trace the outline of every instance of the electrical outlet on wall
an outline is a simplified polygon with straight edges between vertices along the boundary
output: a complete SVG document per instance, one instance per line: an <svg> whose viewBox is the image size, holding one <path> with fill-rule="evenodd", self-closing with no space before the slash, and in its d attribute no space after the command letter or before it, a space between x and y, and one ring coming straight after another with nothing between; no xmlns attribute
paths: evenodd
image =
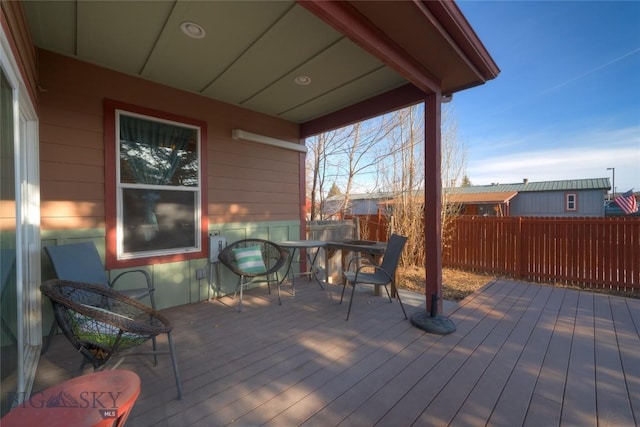
<svg viewBox="0 0 640 427"><path fill-rule="evenodd" d="M199 280L204 279L205 277L205 270L203 269L196 269L196 279Z"/></svg>

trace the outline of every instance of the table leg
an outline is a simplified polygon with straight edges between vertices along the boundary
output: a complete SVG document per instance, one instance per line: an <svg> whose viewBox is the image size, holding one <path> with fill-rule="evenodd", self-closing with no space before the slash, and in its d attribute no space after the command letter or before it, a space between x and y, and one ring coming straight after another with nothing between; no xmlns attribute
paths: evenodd
<svg viewBox="0 0 640 427"><path fill-rule="evenodd" d="M286 271L279 283L278 286L280 286L288 276L291 271L292 291L292 295L295 295L295 275L292 271L292 262L295 257L296 250L297 248L293 247L295 248L291 248L291 251L290 256L288 262Z"/></svg>
<svg viewBox="0 0 640 427"><path fill-rule="evenodd" d="M381 265L382 257L382 255L378 254L376 255L372 255L374 264L380 266ZM376 296L380 296L381 294L380 285L375 285L374 288L374 295Z"/></svg>
<svg viewBox="0 0 640 427"><path fill-rule="evenodd" d="M319 279L318 280L317 273L317 269L315 266L316 260L318 256L320 249L321 248L316 248L316 251L314 256L313 259L311 257L309 253L309 249L305 250L307 258L309 262L309 266L310 273L316 281L323 291L324 287Z"/></svg>

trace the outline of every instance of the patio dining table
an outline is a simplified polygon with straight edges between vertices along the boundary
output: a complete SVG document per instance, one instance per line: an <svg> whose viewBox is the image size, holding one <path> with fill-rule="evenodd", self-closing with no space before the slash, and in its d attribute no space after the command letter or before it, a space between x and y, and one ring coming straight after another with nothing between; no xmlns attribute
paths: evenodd
<svg viewBox="0 0 640 427"><path fill-rule="evenodd" d="M308 271L298 273L301 275L307 275L314 278L323 291L324 287L318 275L319 271L316 262L321 249L326 246L326 242L315 240L290 240L286 241L278 242L279 246L292 250L288 262L287 269L282 280L284 280L291 271L292 293L295 294L295 275L291 270L292 264L296 251L305 251L308 263ZM316 250L312 258L311 254L312 250Z"/></svg>

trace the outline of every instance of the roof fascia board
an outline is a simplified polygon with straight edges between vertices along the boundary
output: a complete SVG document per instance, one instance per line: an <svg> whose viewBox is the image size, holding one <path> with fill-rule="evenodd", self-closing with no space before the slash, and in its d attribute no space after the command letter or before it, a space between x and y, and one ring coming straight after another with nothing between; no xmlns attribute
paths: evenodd
<svg viewBox="0 0 640 427"><path fill-rule="evenodd" d="M346 1L314 1L298 0L299 4L331 26L404 77L409 81L426 93L440 93L441 82L412 58L399 46L356 10Z"/></svg>
<svg viewBox="0 0 640 427"><path fill-rule="evenodd" d="M447 42L456 53L458 55L481 82L485 82L486 78L479 70L476 66L462 50L440 23L438 19L435 17L421 0L413 0L417 8L430 23L440 34Z"/></svg>
<svg viewBox="0 0 640 427"><path fill-rule="evenodd" d="M484 81L496 78L501 71L456 3L452 1L434 1L414 0L418 7L445 38L467 64Z"/></svg>
<svg viewBox="0 0 640 427"><path fill-rule="evenodd" d="M343 127L412 105L423 102L426 96L424 92L412 84L407 84L382 94L357 103L321 117L300 124L299 131L300 138L307 138L325 132Z"/></svg>

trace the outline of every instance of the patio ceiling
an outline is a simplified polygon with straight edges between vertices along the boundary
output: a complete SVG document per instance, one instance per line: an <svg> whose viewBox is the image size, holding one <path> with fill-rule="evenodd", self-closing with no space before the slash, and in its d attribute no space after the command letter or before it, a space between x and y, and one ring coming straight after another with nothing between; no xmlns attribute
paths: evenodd
<svg viewBox="0 0 640 427"><path fill-rule="evenodd" d="M131 75L301 124L305 124L354 105L359 106L357 113L348 116L352 120L365 118L420 101L427 94L438 92L447 95L482 83L497 76L499 70L455 4L451 2L393 1L314 2L276 1L188 1L25 1L24 7L35 44L41 48ZM205 37L198 39L187 37L180 28L183 22L197 23L205 30ZM308 76L310 84L301 85L294 83L298 76Z"/></svg>

